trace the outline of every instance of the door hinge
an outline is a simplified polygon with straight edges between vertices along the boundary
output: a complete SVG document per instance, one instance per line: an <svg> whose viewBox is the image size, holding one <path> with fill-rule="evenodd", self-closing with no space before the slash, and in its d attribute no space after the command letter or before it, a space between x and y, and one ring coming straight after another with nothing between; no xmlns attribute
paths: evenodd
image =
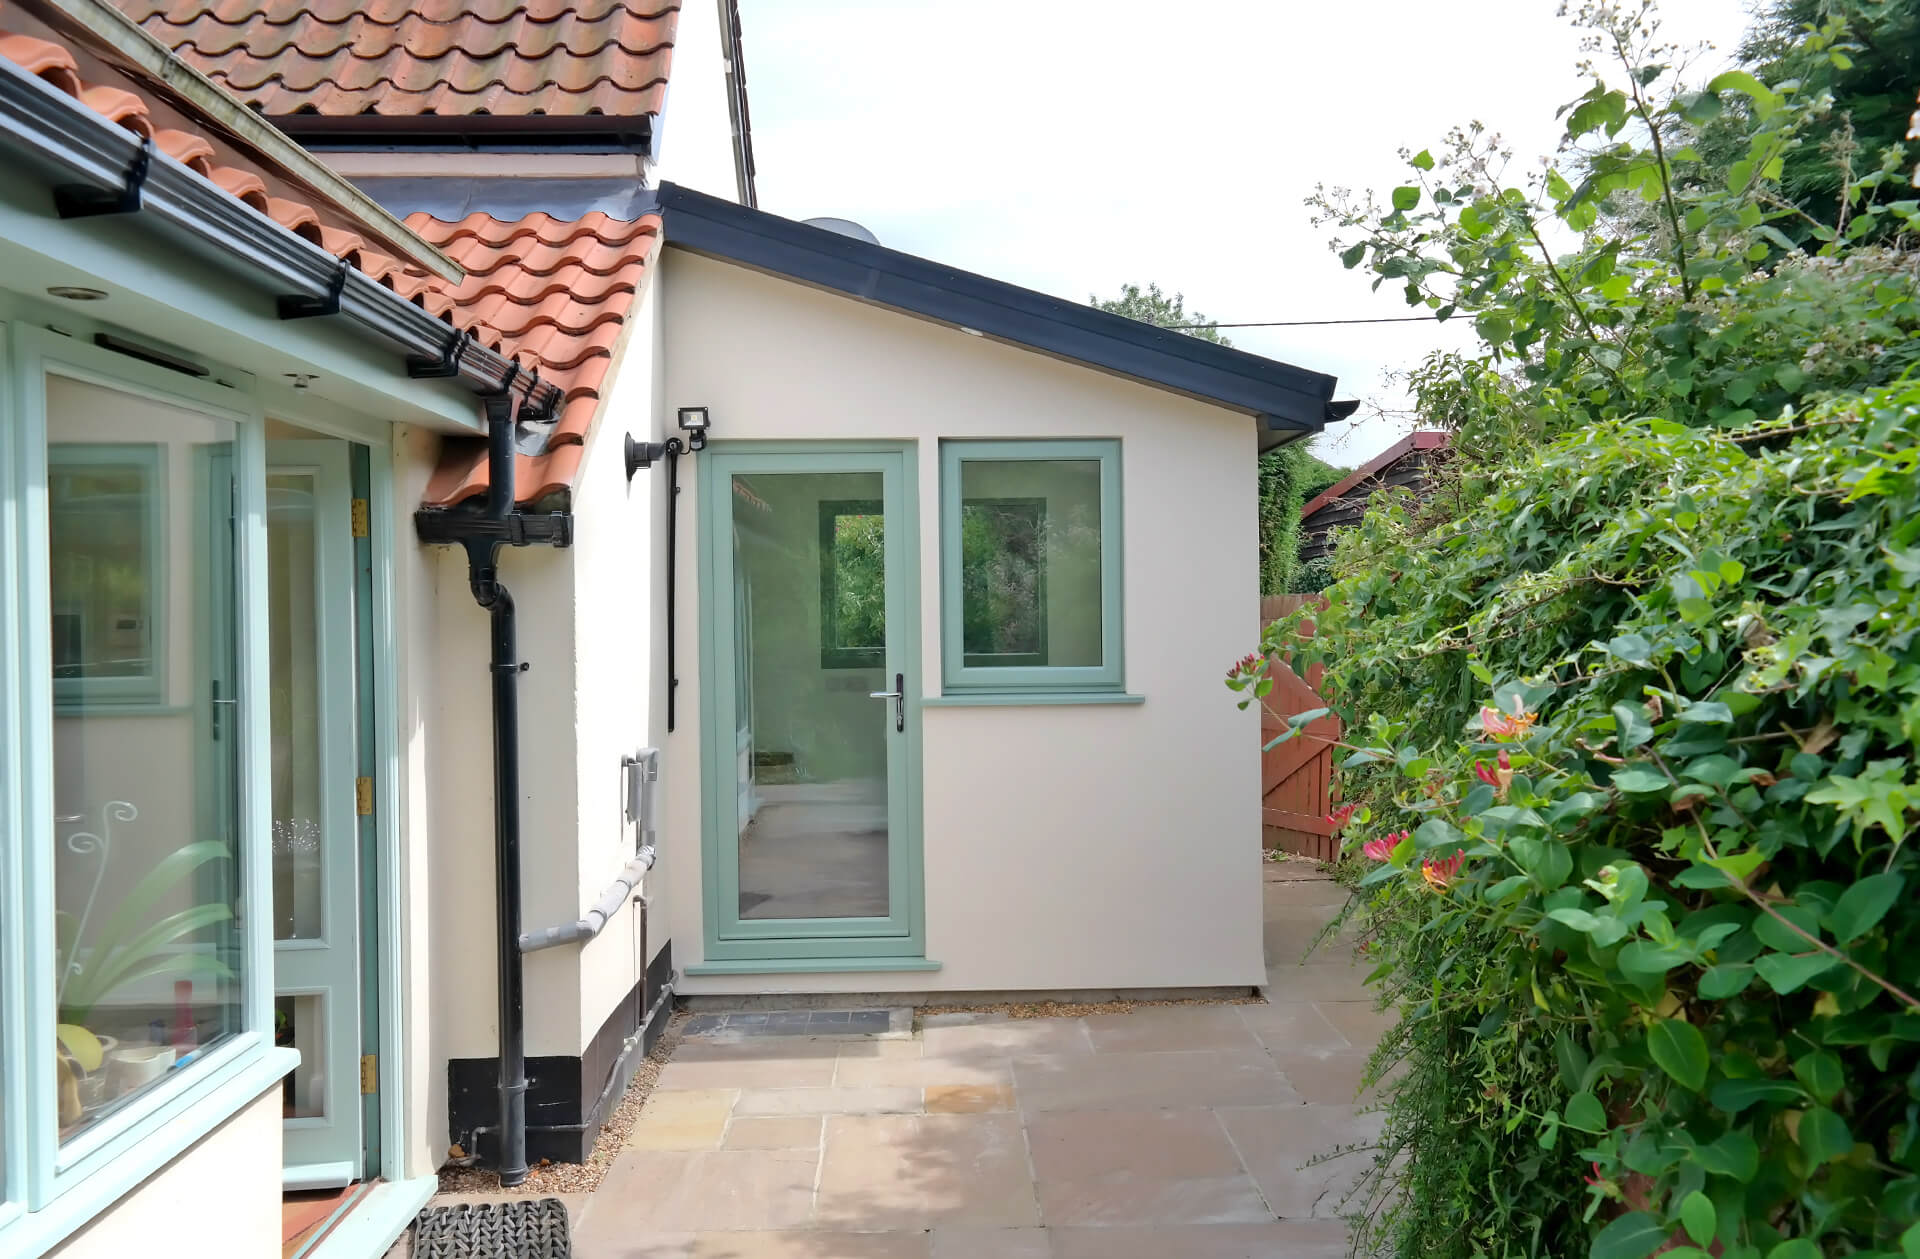
<svg viewBox="0 0 1920 1259"><path fill-rule="evenodd" d="M368 1054L360 1057L360 1094L369 1096L377 1091L377 1055Z"/></svg>
<svg viewBox="0 0 1920 1259"><path fill-rule="evenodd" d="M366 816L373 814L374 785L371 777L357 777L355 783L356 811L358 815Z"/></svg>
<svg viewBox="0 0 1920 1259"><path fill-rule="evenodd" d="M370 511L368 499L356 498L351 500L350 514L352 536L356 539L364 539L370 537Z"/></svg>

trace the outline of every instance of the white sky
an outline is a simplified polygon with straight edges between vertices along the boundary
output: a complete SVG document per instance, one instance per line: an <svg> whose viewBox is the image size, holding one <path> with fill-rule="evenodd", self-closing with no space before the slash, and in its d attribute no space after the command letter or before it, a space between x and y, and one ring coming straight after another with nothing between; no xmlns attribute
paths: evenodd
<svg viewBox="0 0 1920 1259"><path fill-rule="evenodd" d="M1157 282L1215 321L1350 318L1412 313L1389 284L1372 294L1367 273L1344 271L1302 203L1317 183L1386 190L1405 179L1397 149L1436 147L1449 126L1479 119L1508 138L1517 158L1551 151L1559 135L1554 110L1585 89L1575 70L1578 38L1549 0L1033 0L996 6L973 0L743 0L743 29L761 207L792 218L837 215L865 223L885 245L1074 300L1116 295L1122 284ZM1381 373L1414 366L1428 349L1467 338L1429 323L1228 330L1235 346L1340 377L1339 396L1404 407ZM1667 37L1732 49L1746 21L1744 0L1665 0ZM1317 453L1350 466L1391 444L1409 425L1365 418L1319 439Z"/></svg>

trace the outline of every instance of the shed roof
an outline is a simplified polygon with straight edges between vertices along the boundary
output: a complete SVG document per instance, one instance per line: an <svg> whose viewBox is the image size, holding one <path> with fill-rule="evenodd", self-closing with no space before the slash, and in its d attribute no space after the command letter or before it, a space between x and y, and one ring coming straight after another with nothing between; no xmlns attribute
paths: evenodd
<svg viewBox="0 0 1920 1259"><path fill-rule="evenodd" d="M1256 416L1263 450L1306 437L1351 414L1358 403L1333 401L1335 378L907 254L667 183L658 190L654 205L662 220L665 244L847 295L858 300L943 323Z"/></svg>
<svg viewBox="0 0 1920 1259"><path fill-rule="evenodd" d="M585 116L632 118L658 114L663 104L680 0L116 0L146 31L252 107L273 118L306 115L355 119L408 117L578 118Z"/></svg>
<svg viewBox="0 0 1920 1259"><path fill-rule="evenodd" d="M1379 477L1394 465L1413 453L1445 448L1449 445L1449 434L1443 431L1425 430L1412 433L1305 504L1301 510L1302 519L1306 520L1342 498L1366 482Z"/></svg>

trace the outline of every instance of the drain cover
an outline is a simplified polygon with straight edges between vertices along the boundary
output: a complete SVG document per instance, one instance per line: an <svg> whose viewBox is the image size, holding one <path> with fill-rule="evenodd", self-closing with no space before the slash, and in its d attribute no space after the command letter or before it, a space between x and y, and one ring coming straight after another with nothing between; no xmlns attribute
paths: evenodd
<svg viewBox="0 0 1920 1259"><path fill-rule="evenodd" d="M564 1202L557 1198L500 1202L460 1203L423 1209L414 1222L411 1249L413 1259L570 1259L569 1220Z"/></svg>

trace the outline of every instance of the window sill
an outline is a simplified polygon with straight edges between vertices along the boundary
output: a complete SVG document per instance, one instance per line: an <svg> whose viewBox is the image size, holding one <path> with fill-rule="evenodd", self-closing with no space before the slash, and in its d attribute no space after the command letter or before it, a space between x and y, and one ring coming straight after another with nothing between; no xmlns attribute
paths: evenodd
<svg viewBox="0 0 1920 1259"><path fill-rule="evenodd" d="M299 1054L290 1048L268 1047L244 1064L231 1067L226 1079L215 1082L182 1108L165 1116L163 1138L157 1131L140 1140L41 1209L19 1216L0 1230L0 1242L16 1259L33 1259L49 1251L256 1100L273 1090L281 1079L299 1064Z"/></svg>
<svg viewBox="0 0 1920 1259"><path fill-rule="evenodd" d="M1139 705L1145 703L1145 696L1118 692L989 692L975 693L961 692L922 698L921 705L929 707L993 707Z"/></svg>
<svg viewBox="0 0 1920 1259"><path fill-rule="evenodd" d="M845 957L839 958L767 959L716 960L687 965L684 972L687 976L816 973L881 972L928 972L941 970L941 963L923 958Z"/></svg>

